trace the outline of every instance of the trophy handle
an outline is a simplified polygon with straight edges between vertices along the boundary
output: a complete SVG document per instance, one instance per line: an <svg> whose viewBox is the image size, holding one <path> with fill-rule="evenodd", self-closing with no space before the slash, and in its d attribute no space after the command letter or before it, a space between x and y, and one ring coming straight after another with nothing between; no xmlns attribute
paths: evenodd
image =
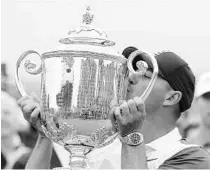
<svg viewBox="0 0 210 170"><path fill-rule="evenodd" d="M150 81L149 84L144 92L140 98L144 101L143 102L146 100L150 93L154 85L157 78L158 72L158 67L157 62L154 56L154 55L148 53L148 52L137 50L130 54L130 55L128 59L127 65L129 70L130 71L134 74L140 74L142 75L146 73L148 66L146 62L142 61L138 61L137 63L138 71L135 71L132 65L133 61L137 55L143 55L147 58L145 59L149 59L153 67L153 73Z"/></svg>
<svg viewBox="0 0 210 170"><path fill-rule="evenodd" d="M34 75L38 74L42 72L42 61L41 57L38 52L37 52L33 50L29 50L25 52L19 57L19 58L16 64L15 75L15 82L17 87L19 91L22 96L26 96L27 94L24 89L22 84L19 78L19 74L18 72L20 65L22 61L26 57L30 54L36 54L40 57L41 61L41 64L38 66L30 61L31 60L26 60L24 64L24 67L27 72Z"/></svg>

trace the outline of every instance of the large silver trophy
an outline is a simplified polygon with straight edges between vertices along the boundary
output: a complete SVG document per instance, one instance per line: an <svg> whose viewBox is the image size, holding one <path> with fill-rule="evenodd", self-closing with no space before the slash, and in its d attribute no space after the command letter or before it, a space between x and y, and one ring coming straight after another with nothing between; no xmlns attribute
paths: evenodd
<svg viewBox="0 0 210 170"><path fill-rule="evenodd" d="M21 63L27 55L35 53L41 58L41 65L38 66L29 60L25 60L24 67L27 72L35 75L41 73L41 120L42 128L45 134L50 140L63 146L70 154L70 166L72 169L77 168L88 168L86 155L95 149L100 148L109 144L117 137L118 133L114 132L109 117L110 103L113 98L120 100L124 99L126 94L126 78L129 70L135 74L143 74L146 70L145 63L138 62L138 70L136 73L132 66L132 62L136 55L143 55L150 59L153 65L153 76L147 88L142 96L143 100L147 98L154 84L157 75L158 69L156 61L154 57L145 52L139 51L132 53L128 60L124 58L111 47L116 44L112 41L108 40L106 35L103 31L96 29L91 26L93 15L88 7L83 17L83 22L80 28L69 32L69 36L60 40L61 46L55 50L44 53L40 56L36 51L31 50L27 51L21 55L17 62L15 76L17 86L22 96L27 95L19 79L18 71Z"/></svg>

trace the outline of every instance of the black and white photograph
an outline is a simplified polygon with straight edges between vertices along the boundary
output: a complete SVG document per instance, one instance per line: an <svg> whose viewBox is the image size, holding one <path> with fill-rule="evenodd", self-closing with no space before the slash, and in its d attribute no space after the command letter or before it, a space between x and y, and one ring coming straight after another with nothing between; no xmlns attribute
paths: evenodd
<svg viewBox="0 0 210 170"><path fill-rule="evenodd" d="M1 129L1 169L64 169L68 170L131 169L210 169L210 0L1 0Z"/></svg>

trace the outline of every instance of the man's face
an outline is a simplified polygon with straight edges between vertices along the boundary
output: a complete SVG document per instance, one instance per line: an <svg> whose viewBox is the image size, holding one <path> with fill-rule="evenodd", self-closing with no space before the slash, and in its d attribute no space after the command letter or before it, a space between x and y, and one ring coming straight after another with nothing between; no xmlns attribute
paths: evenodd
<svg viewBox="0 0 210 170"><path fill-rule="evenodd" d="M158 77L152 90L145 102L146 112L149 113L153 112L160 108L161 107L164 100L165 100L165 96L168 91L170 86L169 86L168 82L158 76ZM147 87L150 81L152 76L152 72L149 70L144 74L146 75L142 75L134 74L130 73L126 100L132 99L135 97L140 97L143 93Z"/></svg>

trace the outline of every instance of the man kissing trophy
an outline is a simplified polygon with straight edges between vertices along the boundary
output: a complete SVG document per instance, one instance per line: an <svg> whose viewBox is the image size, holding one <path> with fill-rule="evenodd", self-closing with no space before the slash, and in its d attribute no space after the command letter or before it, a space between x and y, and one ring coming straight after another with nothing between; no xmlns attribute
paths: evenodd
<svg viewBox="0 0 210 170"><path fill-rule="evenodd" d="M136 55L143 55L150 60L154 68L152 78L147 88L141 97L144 102L151 91L157 77L158 69L156 61L154 57L146 52L140 51L133 52L127 60L112 48L115 44L114 42L109 40L104 32L91 26L93 16L88 6L86 12L83 16L83 21L80 28L69 32L69 36L60 40L61 46L54 50L46 52L41 55L37 52L33 50L27 51L20 56L17 62L15 74L15 78L17 86L22 96L27 95L19 79L18 71L21 63L29 54L37 54L41 60L41 64L38 66L27 59L24 64L25 69L28 73L36 75L41 73L41 119L42 129L45 134L50 140L63 146L70 154L70 161L69 165L73 169L79 168L84 169L88 168L86 155L95 149L103 147L113 142L118 135L113 129L111 121L109 118L110 105L111 99L123 100L126 94L127 77L130 71L136 74L144 74L147 69L147 64L143 61L137 62L138 71L134 71L132 64Z"/></svg>

